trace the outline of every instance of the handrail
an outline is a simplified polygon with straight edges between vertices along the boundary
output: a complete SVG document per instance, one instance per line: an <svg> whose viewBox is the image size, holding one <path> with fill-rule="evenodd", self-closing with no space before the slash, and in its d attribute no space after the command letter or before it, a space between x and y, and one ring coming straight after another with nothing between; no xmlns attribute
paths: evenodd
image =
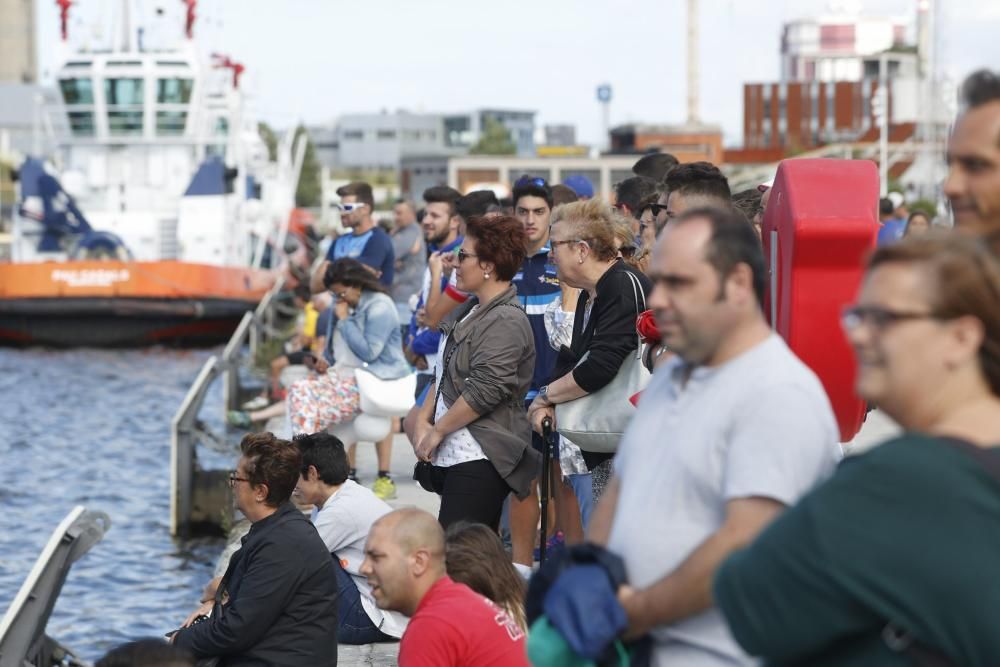
<svg viewBox="0 0 1000 667"><path fill-rule="evenodd" d="M172 421L171 452L171 534L175 536L188 534L196 514L213 516L222 512L203 511L205 507L216 507L216 499L208 498L206 488L216 483L212 480L213 471L200 471L196 465L196 444L202 443L218 451L226 447L225 433L217 434L198 418L212 382L221 375L224 379L223 392L225 410L238 408L241 392L239 371L243 358L243 349L249 338L252 359L256 357L256 350L261 341L276 334L274 316L275 301L284 284L284 278L278 278L254 311L246 311L220 356L212 356L206 361Z"/></svg>
<svg viewBox="0 0 1000 667"><path fill-rule="evenodd" d="M213 355L206 361L172 421L171 428L171 477L170 482L171 534L175 536L187 534L192 511L194 487L196 434L199 413L210 385L219 374L221 370L218 358Z"/></svg>

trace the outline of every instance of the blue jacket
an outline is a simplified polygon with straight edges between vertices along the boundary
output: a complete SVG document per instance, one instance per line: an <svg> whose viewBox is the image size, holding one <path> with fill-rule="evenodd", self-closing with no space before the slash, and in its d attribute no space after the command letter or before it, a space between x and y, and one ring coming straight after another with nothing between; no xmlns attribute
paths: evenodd
<svg viewBox="0 0 1000 667"><path fill-rule="evenodd" d="M371 291L363 291L358 304L354 311L348 318L337 321L335 327L351 350L363 363L364 368L383 380L397 379L407 375L412 371L403 354L402 339L398 314L395 304L387 294Z"/></svg>

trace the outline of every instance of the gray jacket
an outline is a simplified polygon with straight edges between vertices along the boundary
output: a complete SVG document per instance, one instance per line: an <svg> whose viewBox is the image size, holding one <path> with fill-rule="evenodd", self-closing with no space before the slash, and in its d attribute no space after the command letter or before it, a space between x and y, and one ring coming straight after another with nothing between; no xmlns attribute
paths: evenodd
<svg viewBox="0 0 1000 667"><path fill-rule="evenodd" d="M449 338L440 363L449 362L442 375L441 397L449 407L461 396L480 417L467 427L497 471L520 498L527 497L531 481L538 473L541 455L531 447L531 431L525 408L525 397L530 387L535 363L535 353L532 333L528 319L518 300L515 287L511 287L502 294L482 306L465 322L460 322L479 301L472 299L454 312L440 327Z"/></svg>

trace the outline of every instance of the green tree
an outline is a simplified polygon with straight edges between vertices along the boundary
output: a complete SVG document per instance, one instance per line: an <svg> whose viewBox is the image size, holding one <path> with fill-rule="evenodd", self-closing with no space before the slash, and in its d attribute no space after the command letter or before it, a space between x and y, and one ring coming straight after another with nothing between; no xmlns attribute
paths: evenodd
<svg viewBox="0 0 1000 667"><path fill-rule="evenodd" d="M306 149L295 198L297 207L317 207L321 205L321 166L316 156L314 146L304 126L300 125L296 129L296 140L300 135L305 135L306 142Z"/></svg>
<svg viewBox="0 0 1000 667"><path fill-rule="evenodd" d="M495 119L487 117L484 127L479 140L470 150L470 154L489 155L512 155L516 153L516 146L511 140L510 133L504 125Z"/></svg>
<svg viewBox="0 0 1000 667"><path fill-rule="evenodd" d="M269 160L273 161L277 160L277 147L278 141L276 135L270 126L264 122L260 122L258 125L258 133L266 145L268 150Z"/></svg>

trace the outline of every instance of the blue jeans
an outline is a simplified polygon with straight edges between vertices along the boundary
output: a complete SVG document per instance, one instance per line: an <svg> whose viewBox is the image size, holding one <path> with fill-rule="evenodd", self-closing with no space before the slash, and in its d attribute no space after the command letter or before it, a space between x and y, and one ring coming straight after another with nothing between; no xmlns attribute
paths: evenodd
<svg viewBox="0 0 1000 667"><path fill-rule="evenodd" d="M586 531L593 508L592 477L590 473L568 475L568 480L573 489L576 496L580 511L582 526Z"/></svg>
<svg viewBox="0 0 1000 667"><path fill-rule="evenodd" d="M378 642L395 642L399 640L381 632L373 623L362 606L360 593L351 576L340 566L339 559L332 555L333 560L336 565L338 592L338 643L351 645L368 644Z"/></svg>

